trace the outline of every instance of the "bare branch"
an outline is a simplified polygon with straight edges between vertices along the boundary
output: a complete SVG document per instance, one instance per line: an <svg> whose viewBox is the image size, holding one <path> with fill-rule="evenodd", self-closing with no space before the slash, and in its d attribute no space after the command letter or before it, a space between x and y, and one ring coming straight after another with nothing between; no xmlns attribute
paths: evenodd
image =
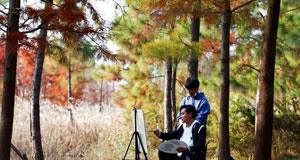
<svg viewBox="0 0 300 160"><path fill-rule="evenodd" d="M186 43L182 40L181 36L179 36L179 38L182 44L183 43L185 46L190 47L192 46Z"/></svg>
<svg viewBox="0 0 300 160"><path fill-rule="evenodd" d="M202 15L215 13L216 14L223 13L219 11L213 11L213 8L209 8L202 11L189 11L182 9L165 10L160 10L161 12L170 13L186 14L198 14Z"/></svg>
<svg viewBox="0 0 300 160"><path fill-rule="evenodd" d="M5 26L3 27L7 28L7 25L4 23L0 22L0 25ZM1 30L3 29L1 28L0 28ZM6 31L5 30L5 32L6 32Z"/></svg>
<svg viewBox="0 0 300 160"><path fill-rule="evenodd" d="M213 8L208 8L204 10L203 9L202 13L211 13L208 11L213 10Z"/></svg>
<svg viewBox="0 0 300 160"><path fill-rule="evenodd" d="M162 78L166 76L164 75L157 75L159 76L155 76L147 77L152 79L155 78Z"/></svg>
<svg viewBox="0 0 300 160"><path fill-rule="evenodd" d="M213 4L219 8L221 8L221 7L220 3L219 3L215 1L213 1Z"/></svg>
<svg viewBox="0 0 300 160"><path fill-rule="evenodd" d="M31 33L36 31L40 29L41 29L42 26L52 18L58 14L60 12L53 14L52 14L48 17L44 20L46 21L42 21L42 23L40 25L33 29L28 31L20 32L22 33L26 33L24 34L29 33Z"/></svg>
<svg viewBox="0 0 300 160"><path fill-rule="evenodd" d="M1 10L0 10L0 14L1 13L7 16L9 14L5 12Z"/></svg>
<svg viewBox="0 0 300 160"><path fill-rule="evenodd" d="M111 0L116 4L117 7L121 9L122 13L125 14L126 13L122 6L117 2L115 0Z"/></svg>
<svg viewBox="0 0 300 160"><path fill-rule="evenodd" d="M0 30L4 32L6 32L6 30L5 30L0 27Z"/></svg>
<svg viewBox="0 0 300 160"><path fill-rule="evenodd" d="M27 155L26 157L26 153L22 154L12 143L11 146L11 147L19 157L23 160L28 160Z"/></svg>
<svg viewBox="0 0 300 160"><path fill-rule="evenodd" d="M260 73L260 69L258 69L253 66L249 64L241 64L237 70L241 70L245 67L248 67L258 72L259 73Z"/></svg>
<svg viewBox="0 0 300 160"><path fill-rule="evenodd" d="M20 23L20 27L21 29L24 25L25 27L25 24L30 20L35 18L27 18L21 25Z"/></svg>
<svg viewBox="0 0 300 160"><path fill-rule="evenodd" d="M260 17L265 21L265 17L260 11L259 13Z"/></svg>
<svg viewBox="0 0 300 160"><path fill-rule="evenodd" d="M0 4L4 9L9 9L1 3Z"/></svg>
<svg viewBox="0 0 300 160"><path fill-rule="evenodd" d="M233 12L239 9L240 8L241 8L255 1L256 0L251 0L247 2L245 2L245 3L238 6L231 10L231 12Z"/></svg>
<svg viewBox="0 0 300 160"><path fill-rule="evenodd" d="M93 39L95 38L90 37L92 36L86 35L88 37L98 46L102 46L97 42L95 42L97 41Z"/></svg>
<svg viewBox="0 0 300 160"><path fill-rule="evenodd" d="M293 11L300 9L300 6L289 10L282 11L282 13L285 13Z"/></svg>
<svg viewBox="0 0 300 160"><path fill-rule="evenodd" d="M23 33L31 33L36 31L40 29L41 29L42 26L52 18L57 15L61 12L63 11L63 9L67 6L65 5L61 6L59 7L61 7L59 11L50 15L50 16L45 19L45 21L43 21L40 25L33 29L28 31L20 32Z"/></svg>

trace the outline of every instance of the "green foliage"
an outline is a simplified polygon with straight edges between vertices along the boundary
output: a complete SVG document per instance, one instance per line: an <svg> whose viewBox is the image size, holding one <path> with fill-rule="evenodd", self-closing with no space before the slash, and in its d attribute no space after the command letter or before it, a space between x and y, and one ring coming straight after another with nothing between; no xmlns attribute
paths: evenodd
<svg viewBox="0 0 300 160"><path fill-rule="evenodd" d="M188 48L194 50L199 56L199 71L200 89L204 92L210 103L211 109L207 125L208 159L216 159L218 154L219 136L219 113L220 66L219 47L220 31L218 18L212 20L218 23L209 26L206 19L201 22L200 43L190 43L189 32L189 21L184 21L178 16L176 20L169 18L173 16L162 13L162 22L155 22L160 17L154 16L156 12L146 13L160 7L167 10L177 6L166 8L166 4L159 5L159 1L144 1L127 1L136 8L131 10L124 16L117 19L114 27L110 34L111 38L121 47L118 55L127 63L120 70L120 76L123 81L116 96L117 101L121 107L126 107L129 111L133 107L142 108L146 116L147 128L152 129L157 127L162 129L163 121L163 79L151 77L160 77L164 72L162 64L164 60L169 58L182 60L178 65L176 93L177 104L185 94L182 86L187 76L187 65L186 60ZM265 1L258 1L234 13L232 29L233 41L230 56L230 114L230 144L232 156L236 159L247 159L253 157L254 141L254 129L256 98L258 84L260 60L262 51L263 33L265 20L264 13L267 6ZM299 157L299 148L296 144L299 140L299 124L300 110L299 106L300 89L299 47L299 14L291 11L298 2L283 2L283 10L290 11L281 16L278 35L278 42L275 72L274 109L273 159L295 158ZM150 135L149 139L151 147L156 148L159 141ZM169 3L180 4L178 0Z"/></svg>
<svg viewBox="0 0 300 160"><path fill-rule="evenodd" d="M219 117L220 113L219 108L219 101L217 97L210 97L210 96L206 94L206 96L209 100L210 105L211 109L211 112L208 117L207 128L207 137L206 141L207 145L207 157L211 158L212 159L218 155L219 136ZM206 91L205 93L207 93Z"/></svg>
<svg viewBox="0 0 300 160"><path fill-rule="evenodd" d="M273 150L274 157L278 157L275 159L283 159L288 158L295 159L300 158L300 155L298 151L300 150L298 143L300 139L299 135L300 133L300 111L299 105L300 107L300 101L299 97L300 97L299 89L290 89L292 90L283 96L285 97L281 99L283 100L276 100L275 103L274 128L273 126L274 131L273 142L274 149Z"/></svg>
<svg viewBox="0 0 300 160"><path fill-rule="evenodd" d="M97 69L93 71L93 73L92 77L97 80L109 82L107 81L117 81L121 79L121 75L120 74L122 66L119 64L106 64L102 63L100 64L99 64Z"/></svg>
<svg viewBox="0 0 300 160"><path fill-rule="evenodd" d="M163 40L161 41L157 41L148 43L143 45L142 48L143 54L150 57L154 57L162 60L166 60L170 58L175 59L182 59L186 57L187 55L187 49L183 44L177 43L173 41L167 40Z"/></svg>
<svg viewBox="0 0 300 160"><path fill-rule="evenodd" d="M254 135L255 113L255 108L249 100L253 99L253 97L246 98L244 95L240 94L236 94L233 99L230 100L230 138L231 146L233 150L233 155L236 157L250 157L254 150Z"/></svg>

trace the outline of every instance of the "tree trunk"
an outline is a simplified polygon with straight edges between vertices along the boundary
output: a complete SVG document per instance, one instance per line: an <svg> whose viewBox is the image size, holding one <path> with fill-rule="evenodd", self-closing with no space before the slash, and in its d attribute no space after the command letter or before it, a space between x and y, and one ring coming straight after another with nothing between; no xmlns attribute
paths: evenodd
<svg viewBox="0 0 300 160"><path fill-rule="evenodd" d="M110 99L110 104L113 105L113 101L112 101L114 97L113 98L115 90L115 84L113 80L112 82L112 89Z"/></svg>
<svg viewBox="0 0 300 160"><path fill-rule="evenodd" d="M222 16L222 30L221 51L221 83L220 104L220 112L219 135L220 139L219 144L219 159L222 160L226 160L230 159L230 155L229 134L229 99L230 91L229 93L230 88L229 79L230 75L229 70L230 72L230 64L229 66L230 60L229 45L230 33L231 13L229 0L228 0L224 3L226 3L226 8Z"/></svg>
<svg viewBox="0 0 300 160"><path fill-rule="evenodd" d="M280 9L280 0L269 0L268 9L267 15L266 26L264 34L263 54L261 64L260 85L259 103L257 111L257 120L255 140L255 145L254 160L270 160L271 158L272 137L273 113L274 89L274 72L275 64L276 46L276 42L278 26L279 15Z"/></svg>
<svg viewBox="0 0 300 160"><path fill-rule="evenodd" d="M32 125L31 131L32 131L33 151L34 159L38 159L39 160L44 159L43 154L41 137L40 128L40 105L39 101L40 95L40 90L41 84L42 74L44 59L45 45L46 41L47 31L46 29L42 29L40 32L39 39L38 44L39 42L39 47L36 52L36 59L35 68L32 85L33 85L33 94L32 98L33 106L31 115L32 119L31 121Z"/></svg>
<svg viewBox="0 0 300 160"><path fill-rule="evenodd" d="M260 73L258 73L259 77L258 78L258 82L256 94L255 110L255 133L256 135L257 125L257 114L259 103L259 96L260 84L258 83L260 83L259 79L260 75Z"/></svg>
<svg viewBox="0 0 300 160"><path fill-rule="evenodd" d="M172 60L168 59L165 64L166 66L165 82L164 99L164 130L165 132L169 132L172 131L172 115L171 94L171 90L172 72Z"/></svg>
<svg viewBox="0 0 300 160"><path fill-rule="evenodd" d="M69 57L68 72L68 104L70 107L73 103L72 101L72 97L71 82L71 71L72 73L71 68L71 56Z"/></svg>
<svg viewBox="0 0 300 160"><path fill-rule="evenodd" d="M106 103L109 107L109 82L106 82Z"/></svg>
<svg viewBox="0 0 300 160"><path fill-rule="evenodd" d="M99 111L102 112L103 104L102 105L103 101L103 82L101 79L100 84L100 107Z"/></svg>
<svg viewBox="0 0 300 160"><path fill-rule="evenodd" d="M191 51L193 50L189 50L188 61L188 66L189 76L194 78L198 79L198 57ZM200 18L196 17L193 17L192 19L190 32L191 38L191 42L197 42L199 41L200 25Z"/></svg>
<svg viewBox="0 0 300 160"><path fill-rule="evenodd" d="M171 94L172 116L172 125L173 130L176 130L177 126L177 122L176 105L176 80L177 72L178 60L174 60L173 68L172 71L172 75L171 90Z"/></svg>
<svg viewBox="0 0 300 160"><path fill-rule="evenodd" d="M74 127L75 125L72 111L73 103L72 97L71 82L71 73L72 75L71 66L71 56L69 56L68 72L68 108L67 110L69 111L70 117L71 126Z"/></svg>
<svg viewBox="0 0 300 160"><path fill-rule="evenodd" d="M19 33L19 28L18 23L19 25L20 0L9 0L8 26L7 33L7 37L5 51L5 57L4 80L3 86L2 105L1 117L0 130L0 160L10 160L10 148L11 144L12 132L14 112L15 90L16 76L17 52L18 48L18 40L15 35Z"/></svg>
<svg viewBox="0 0 300 160"><path fill-rule="evenodd" d="M33 94L32 98L33 104L32 113L32 121L31 119L32 127L32 133L33 149L34 159L39 160L44 160L42 145L40 126L40 102L39 104L41 86L42 78L43 67L45 55L45 52L47 41L46 42L47 34L48 22L45 22L42 26L41 28L39 37L38 42L38 47L36 51L36 58L35 67L32 85L33 86L32 90ZM51 0L47 0L45 5L45 9L51 8L52 6L53 1ZM48 17L42 17L43 21Z"/></svg>

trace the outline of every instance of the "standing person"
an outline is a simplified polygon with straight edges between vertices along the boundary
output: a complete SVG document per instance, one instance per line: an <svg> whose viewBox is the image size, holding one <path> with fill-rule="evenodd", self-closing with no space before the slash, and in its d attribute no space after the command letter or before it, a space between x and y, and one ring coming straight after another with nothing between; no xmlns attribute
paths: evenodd
<svg viewBox="0 0 300 160"><path fill-rule="evenodd" d="M188 146L188 148L184 147L178 147L176 150L180 153L176 154L171 154L160 151L159 152L159 159L162 160L205 160L205 156L206 150L205 146L206 136L206 129L204 125L199 123L196 119L197 113L194 106L188 105L183 105L180 109L182 123L175 131L168 133L161 133L157 128L153 131L155 135L161 139L166 140L177 139L185 142Z"/></svg>
<svg viewBox="0 0 300 160"><path fill-rule="evenodd" d="M179 110L180 110L183 105L191 105L195 107L197 113L196 120L205 126L206 126L207 122L207 118L209 113L210 113L210 106L203 92L198 92L200 84L200 82L195 78L191 78L191 77L187 79L184 85L188 92L189 96L183 98L179 106ZM181 124L181 118L182 116L180 112L179 112L177 118L177 119Z"/></svg>

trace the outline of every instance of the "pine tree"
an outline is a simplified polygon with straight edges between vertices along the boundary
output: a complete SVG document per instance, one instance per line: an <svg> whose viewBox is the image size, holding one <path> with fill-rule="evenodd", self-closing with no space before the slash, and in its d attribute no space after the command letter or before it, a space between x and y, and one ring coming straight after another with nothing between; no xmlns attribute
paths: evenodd
<svg viewBox="0 0 300 160"><path fill-rule="evenodd" d="M257 120L255 140L255 148L254 159L257 160L267 159L267 160L271 159L272 134L273 120L274 91L274 74L275 64L276 46L278 23L279 19L280 5L280 0L270 0L268 4L268 10L266 23L266 27L264 33L264 40L262 61L261 65L260 82L261 84L259 92L259 102L257 110Z"/></svg>

